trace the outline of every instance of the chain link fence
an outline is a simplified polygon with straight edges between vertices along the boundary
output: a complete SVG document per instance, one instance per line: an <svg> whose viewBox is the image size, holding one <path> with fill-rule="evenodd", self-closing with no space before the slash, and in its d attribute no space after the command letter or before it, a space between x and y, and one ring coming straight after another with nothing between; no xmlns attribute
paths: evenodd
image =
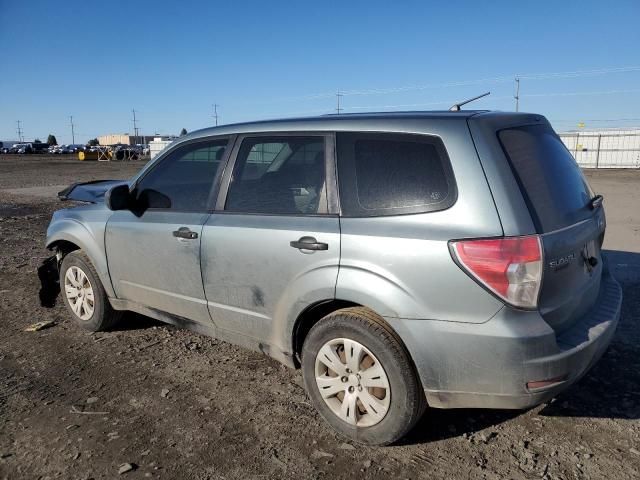
<svg viewBox="0 0 640 480"><path fill-rule="evenodd" d="M640 129L636 130L616 130L592 131L561 133L560 137L581 167L586 168L640 168Z"/></svg>

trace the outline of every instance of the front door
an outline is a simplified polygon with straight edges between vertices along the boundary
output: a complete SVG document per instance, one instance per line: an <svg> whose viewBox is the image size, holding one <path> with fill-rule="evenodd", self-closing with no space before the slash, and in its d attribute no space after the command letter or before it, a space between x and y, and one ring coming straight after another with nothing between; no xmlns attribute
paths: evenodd
<svg viewBox="0 0 640 480"><path fill-rule="evenodd" d="M115 211L107 223L105 240L109 271L117 297L197 322L205 324L211 323L205 299L200 268L200 250L203 226L209 215L216 176L221 170L227 139L193 142L180 146L169 152L138 181L133 190L134 204L132 210Z"/></svg>
<svg viewBox="0 0 640 480"><path fill-rule="evenodd" d="M223 184L228 181L228 194L224 196L224 188L216 210L204 224L202 246L202 270L205 292L212 318L216 326L287 350L290 322L300 310L314 302L334 298L340 255L339 217L330 213L328 207L326 173L331 168L324 135L246 136L236 143L234 168L225 174Z"/></svg>

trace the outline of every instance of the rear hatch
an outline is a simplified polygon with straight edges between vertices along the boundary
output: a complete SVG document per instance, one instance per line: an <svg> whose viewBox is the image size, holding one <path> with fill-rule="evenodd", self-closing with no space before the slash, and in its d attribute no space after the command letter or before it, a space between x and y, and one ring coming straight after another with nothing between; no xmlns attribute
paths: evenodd
<svg viewBox="0 0 640 480"><path fill-rule="evenodd" d="M570 327L592 307L598 296L603 269L601 248L604 237L605 219L600 197L595 197L581 170L563 143L547 121L534 124L509 126L495 131L500 145L506 157L527 206L536 231L540 235L543 249L543 272L538 304L540 312L547 323L559 334Z"/></svg>

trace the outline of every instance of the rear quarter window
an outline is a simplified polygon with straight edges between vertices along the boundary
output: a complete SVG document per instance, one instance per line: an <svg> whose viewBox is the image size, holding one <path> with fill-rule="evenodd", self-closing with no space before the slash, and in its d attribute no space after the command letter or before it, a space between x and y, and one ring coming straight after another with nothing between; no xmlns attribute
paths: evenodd
<svg viewBox="0 0 640 480"><path fill-rule="evenodd" d="M498 138L507 157L539 233L551 232L574 224L591 216L592 212L589 206L593 194L581 170L568 150L550 126L546 125L531 125L505 129L498 132Z"/></svg>
<svg viewBox="0 0 640 480"><path fill-rule="evenodd" d="M342 212L343 216L376 216L432 212L450 207L456 201L456 188L449 160L441 138L423 135L372 133L337 133L337 152L338 178Z"/></svg>

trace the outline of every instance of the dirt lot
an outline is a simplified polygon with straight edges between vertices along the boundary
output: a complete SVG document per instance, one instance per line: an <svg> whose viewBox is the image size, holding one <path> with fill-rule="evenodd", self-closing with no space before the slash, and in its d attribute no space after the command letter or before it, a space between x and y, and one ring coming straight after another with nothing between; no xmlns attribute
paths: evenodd
<svg viewBox="0 0 640 480"><path fill-rule="evenodd" d="M0 478L15 479L48 478L81 479L119 477L119 466L130 463L134 469L123 478L206 479L258 478L510 478L515 479L640 478L640 190L640 171L610 171L588 172L593 188L605 196L609 225L605 247L625 294L621 323L614 342L599 364L578 384L552 402L526 412L471 410L429 412L402 445L384 448L369 448L351 444L333 433L308 404L300 375L261 355L131 314L117 331L89 335L72 326L61 303L50 309L39 306L37 268L48 252L42 247L51 212L65 206L54 197L59 186L82 180L130 177L143 163L88 163L62 157L0 157L0 431ZM32 333L23 331L28 324L43 320L55 320L55 327Z"/></svg>

